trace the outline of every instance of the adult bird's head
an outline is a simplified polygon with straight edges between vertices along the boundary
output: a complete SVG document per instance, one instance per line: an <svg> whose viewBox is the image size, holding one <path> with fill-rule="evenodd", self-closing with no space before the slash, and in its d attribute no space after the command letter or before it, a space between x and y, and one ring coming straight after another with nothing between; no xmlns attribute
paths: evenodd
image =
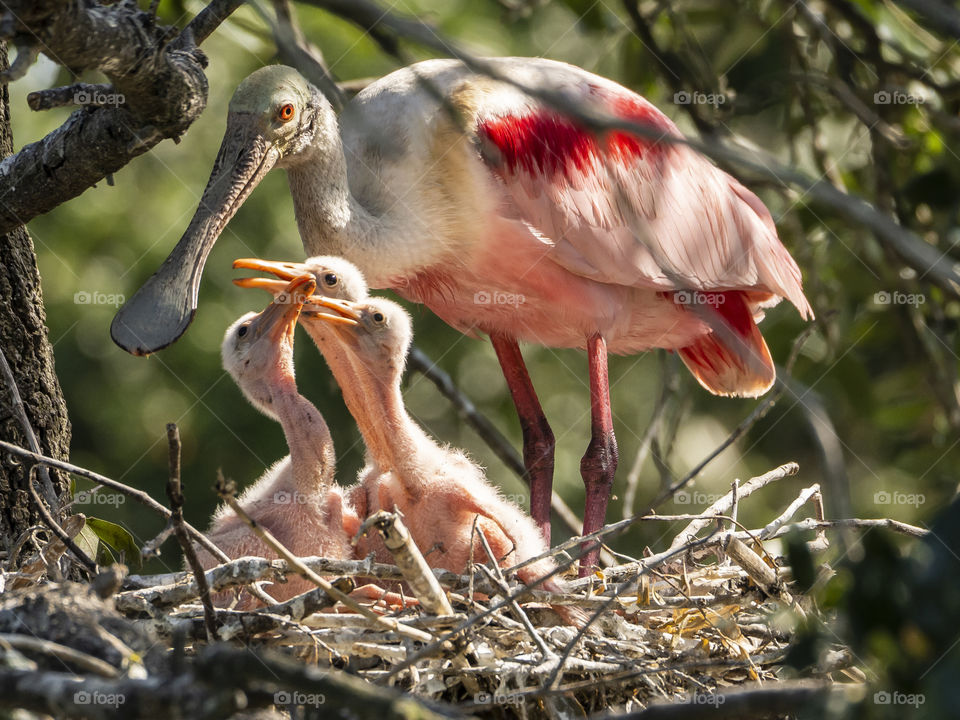
<svg viewBox="0 0 960 720"><path fill-rule="evenodd" d="M289 67L276 65L259 69L240 83L230 103L225 134L210 177L195 215L181 239L162 266L120 310L111 325L111 335L119 346L136 355L145 355L170 345L186 330L196 310L199 285L204 265L216 239L244 201L271 168L286 167L310 156L311 151L322 151L323 138L337 132L336 117L328 101L296 71Z"/></svg>
<svg viewBox="0 0 960 720"><path fill-rule="evenodd" d="M398 384L404 369L407 355L412 339L412 324L410 316L400 305L384 298L372 297L362 302L338 301L314 295L310 300L310 307L305 307L300 323L306 325L321 322L333 324L337 337L349 350L353 357L375 377L388 384Z"/></svg>
<svg viewBox="0 0 960 720"><path fill-rule="evenodd" d="M316 288L313 277L307 275L293 278L264 310L258 313L247 313L227 329L221 348L223 365L251 403L270 417L274 417L272 389L286 382L294 382L293 353L294 332L302 307Z"/></svg>

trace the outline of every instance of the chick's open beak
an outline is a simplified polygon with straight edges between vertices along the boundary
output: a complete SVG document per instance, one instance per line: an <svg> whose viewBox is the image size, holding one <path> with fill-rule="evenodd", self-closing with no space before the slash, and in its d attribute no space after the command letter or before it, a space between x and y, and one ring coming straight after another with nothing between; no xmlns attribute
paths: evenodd
<svg viewBox="0 0 960 720"><path fill-rule="evenodd" d="M307 300L307 304L304 308L303 313L323 320L334 325L358 326L361 314L354 304L348 301L331 298L319 295L311 295Z"/></svg>
<svg viewBox="0 0 960 720"><path fill-rule="evenodd" d="M233 280L234 284L240 287L262 289L276 295L284 291L287 282L303 275L312 275L306 264L289 262L263 260L258 258L238 258L233 263L233 268L238 269L248 269L271 273L278 279L254 277L250 278L238 278Z"/></svg>
<svg viewBox="0 0 960 720"><path fill-rule="evenodd" d="M278 343L287 335L292 334L304 304L308 300L315 289L316 284L312 276L299 276L284 285L282 289L271 304L262 312L257 320L255 331L259 334L265 333L270 342Z"/></svg>

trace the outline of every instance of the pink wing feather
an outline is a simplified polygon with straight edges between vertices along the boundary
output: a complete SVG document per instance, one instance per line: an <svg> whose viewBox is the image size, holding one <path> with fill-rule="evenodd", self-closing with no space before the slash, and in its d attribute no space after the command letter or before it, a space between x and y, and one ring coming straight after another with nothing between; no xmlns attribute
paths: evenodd
<svg viewBox="0 0 960 720"><path fill-rule="evenodd" d="M686 146L615 132L599 138L563 115L535 104L519 113L478 118L477 133L488 150L485 161L505 192L506 212L524 221L552 250L550 258L571 272L604 283L671 291L694 290L723 292L732 302L719 313L762 317L759 309L788 298L805 318L812 318L812 310L803 293L800 270L779 239L770 213L754 193ZM759 373L742 362L736 353L708 335L679 354L704 386L715 393L754 396L767 390L773 380L773 365L764 342L752 321L749 328L739 321L731 325L768 368ZM608 112L649 127L665 135L680 135L674 123L645 99L622 88L583 83L584 100L599 104Z"/></svg>

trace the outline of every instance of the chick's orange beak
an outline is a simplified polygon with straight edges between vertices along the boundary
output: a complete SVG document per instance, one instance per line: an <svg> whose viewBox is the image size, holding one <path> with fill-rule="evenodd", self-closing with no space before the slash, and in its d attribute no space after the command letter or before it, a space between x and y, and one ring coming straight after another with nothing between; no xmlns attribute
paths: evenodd
<svg viewBox="0 0 960 720"><path fill-rule="evenodd" d="M262 260L257 258L240 258L233 261L233 268L238 269L250 269L270 273L278 279L262 278L237 278L232 281L239 287L263 289L276 295L282 292L286 286L286 283L304 275L311 275L306 265L301 263Z"/></svg>
<svg viewBox="0 0 960 720"><path fill-rule="evenodd" d="M312 309L304 308L304 313L335 325L358 326L361 314L354 304L348 301L331 298L319 295L312 295L306 300ZM313 307L326 309L312 310Z"/></svg>
<svg viewBox="0 0 960 720"><path fill-rule="evenodd" d="M261 314L257 322L259 331L266 333L268 338L273 342L278 343L288 334L292 335L303 306L316 288L316 283L312 276L306 275L297 277L285 284L274 300Z"/></svg>

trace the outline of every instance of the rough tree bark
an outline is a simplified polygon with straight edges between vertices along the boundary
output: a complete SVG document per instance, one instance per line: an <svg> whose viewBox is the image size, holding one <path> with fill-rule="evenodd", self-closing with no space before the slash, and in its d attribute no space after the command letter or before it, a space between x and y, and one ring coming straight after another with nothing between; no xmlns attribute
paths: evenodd
<svg viewBox="0 0 960 720"><path fill-rule="evenodd" d="M31 237L23 225L19 225L0 238L0 346L11 368L28 417L44 454L66 460L69 454L70 428L66 406L54 367L53 349L49 341L38 267ZM39 516L28 495L29 466L12 455L0 456L0 539L7 548L29 527L39 522ZM13 411L11 395L6 383L0 383L0 438L24 447L28 445L23 429ZM3 85L0 89L0 157L8 157L13 151L8 88ZM67 491L67 477L55 471L50 474L58 497ZM6 43L0 43L0 71L8 66Z"/></svg>
<svg viewBox="0 0 960 720"><path fill-rule="evenodd" d="M75 197L167 138L178 139L205 109L208 88L204 70L207 58L194 44L207 36L242 0L216 0L182 32L173 27L158 25L152 12L140 10L134 0L105 4L75 0L9 0L0 7L0 35L18 47L15 70L0 80L17 79L40 52L74 72L102 71L111 84L93 85L82 83L32 93L27 99L34 111L60 106L83 105L58 128L0 163L0 232L4 232Z"/></svg>

